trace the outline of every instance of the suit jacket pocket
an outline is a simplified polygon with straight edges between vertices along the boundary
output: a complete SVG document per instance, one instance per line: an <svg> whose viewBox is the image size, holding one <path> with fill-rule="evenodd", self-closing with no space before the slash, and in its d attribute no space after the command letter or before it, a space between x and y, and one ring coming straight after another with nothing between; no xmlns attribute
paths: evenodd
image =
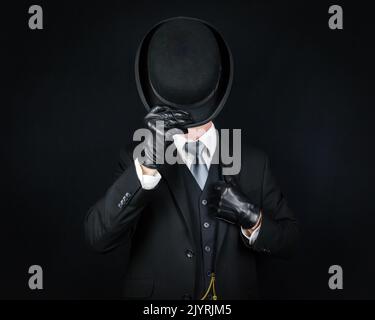
<svg viewBox="0 0 375 320"><path fill-rule="evenodd" d="M152 295L154 287L154 280L151 278L127 278L125 280L123 294L124 298L137 299L143 299L150 298Z"/></svg>

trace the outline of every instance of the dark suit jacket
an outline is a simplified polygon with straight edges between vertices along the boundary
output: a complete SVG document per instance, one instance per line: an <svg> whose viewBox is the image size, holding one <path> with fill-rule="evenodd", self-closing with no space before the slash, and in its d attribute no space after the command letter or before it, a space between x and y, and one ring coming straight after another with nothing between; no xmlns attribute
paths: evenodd
<svg viewBox="0 0 375 320"><path fill-rule="evenodd" d="M125 298L150 299L179 299L194 298L194 285L197 261L197 244L193 237L184 185L177 165L165 165L162 175L162 179L154 190L146 190L142 189L136 173L131 150L121 152L116 180L103 197L89 211L85 220L85 230L87 239L90 245L99 252L107 252L126 242L132 245L128 255L129 263L123 290ZM241 170L237 178L242 190L252 202L263 209L262 223L258 237L254 245L250 247L247 240L241 235L239 227L219 220L217 226L218 238L216 250L216 288L219 299L239 299L258 298L256 260L260 255L289 256L294 250L298 236L298 229L296 221L283 196L272 177L268 159L263 152L251 148L242 150L242 161Z"/></svg>

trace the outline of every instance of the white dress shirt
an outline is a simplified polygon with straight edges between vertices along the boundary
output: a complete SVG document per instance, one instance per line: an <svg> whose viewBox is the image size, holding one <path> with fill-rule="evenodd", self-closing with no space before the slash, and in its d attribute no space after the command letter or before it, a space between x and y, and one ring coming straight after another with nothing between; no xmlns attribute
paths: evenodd
<svg viewBox="0 0 375 320"><path fill-rule="evenodd" d="M212 160L213 156L217 146L217 135L215 127L213 122L211 126L198 140L205 145L205 148L202 156L209 170ZM156 171L154 175L147 175L143 174L142 169L139 162L137 158L134 161L137 175L143 189L150 190L156 187L161 179L160 173ZM184 134L177 134L173 136L174 143L178 152L180 157L190 170L192 164L194 160L194 156L185 151L184 147L186 142L190 142L193 140L188 140ZM242 228L241 229L242 234L249 240L249 244L251 245L254 243L258 236L261 224L251 233L251 236L247 236Z"/></svg>

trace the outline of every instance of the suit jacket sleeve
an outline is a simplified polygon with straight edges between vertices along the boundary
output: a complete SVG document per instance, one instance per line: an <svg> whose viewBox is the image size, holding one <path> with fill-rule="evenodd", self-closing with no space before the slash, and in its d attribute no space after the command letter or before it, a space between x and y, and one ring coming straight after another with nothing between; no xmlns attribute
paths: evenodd
<svg viewBox="0 0 375 320"><path fill-rule="evenodd" d="M120 154L120 159L115 174L116 180L101 199L93 206L89 210L84 221L86 239L90 246L100 252L110 251L124 242L130 241L140 215L143 210L147 205L150 191L142 189L138 178L133 160L127 152L122 150Z"/></svg>
<svg viewBox="0 0 375 320"><path fill-rule="evenodd" d="M258 236L252 248L256 251L281 257L290 257L297 247L298 237L298 227L297 222L284 197L276 183L271 173L269 159L265 156L262 189L262 221Z"/></svg>

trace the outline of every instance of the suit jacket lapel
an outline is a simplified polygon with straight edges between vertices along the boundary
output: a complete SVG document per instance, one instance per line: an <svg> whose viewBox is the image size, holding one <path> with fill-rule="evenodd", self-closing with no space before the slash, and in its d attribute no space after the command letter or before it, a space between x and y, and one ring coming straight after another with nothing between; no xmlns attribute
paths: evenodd
<svg viewBox="0 0 375 320"><path fill-rule="evenodd" d="M216 223L216 227L215 252L214 262L215 264L217 260L219 255L228 230L228 223L224 221L217 219ZM223 180L222 167L220 156L220 149L221 145L220 136L221 135L217 134L217 144L215 152L213 159L213 161L218 161L219 169L219 180ZM218 128L215 129L219 130Z"/></svg>
<svg viewBox="0 0 375 320"><path fill-rule="evenodd" d="M215 251L216 249L215 258L215 263L217 262L223 243L228 230L228 222L223 221L219 219L217 219L216 228L216 246ZM219 177L220 175L219 179L221 180L223 179L222 174L222 167L220 164L219 169L219 173L220 171ZM217 150L219 149L218 147Z"/></svg>
<svg viewBox="0 0 375 320"><path fill-rule="evenodd" d="M193 240L192 225L189 209L188 201L186 193L186 189L184 186L183 180L181 172L182 168L186 164L177 164L171 165L165 164L160 173L165 180L171 193L174 200L176 206L179 210L184 220L187 227L190 238Z"/></svg>
<svg viewBox="0 0 375 320"><path fill-rule="evenodd" d="M224 221L218 219L216 226L217 237L216 242L216 247L215 264L218 260L218 258L222 248L224 240L228 230L228 223Z"/></svg>

